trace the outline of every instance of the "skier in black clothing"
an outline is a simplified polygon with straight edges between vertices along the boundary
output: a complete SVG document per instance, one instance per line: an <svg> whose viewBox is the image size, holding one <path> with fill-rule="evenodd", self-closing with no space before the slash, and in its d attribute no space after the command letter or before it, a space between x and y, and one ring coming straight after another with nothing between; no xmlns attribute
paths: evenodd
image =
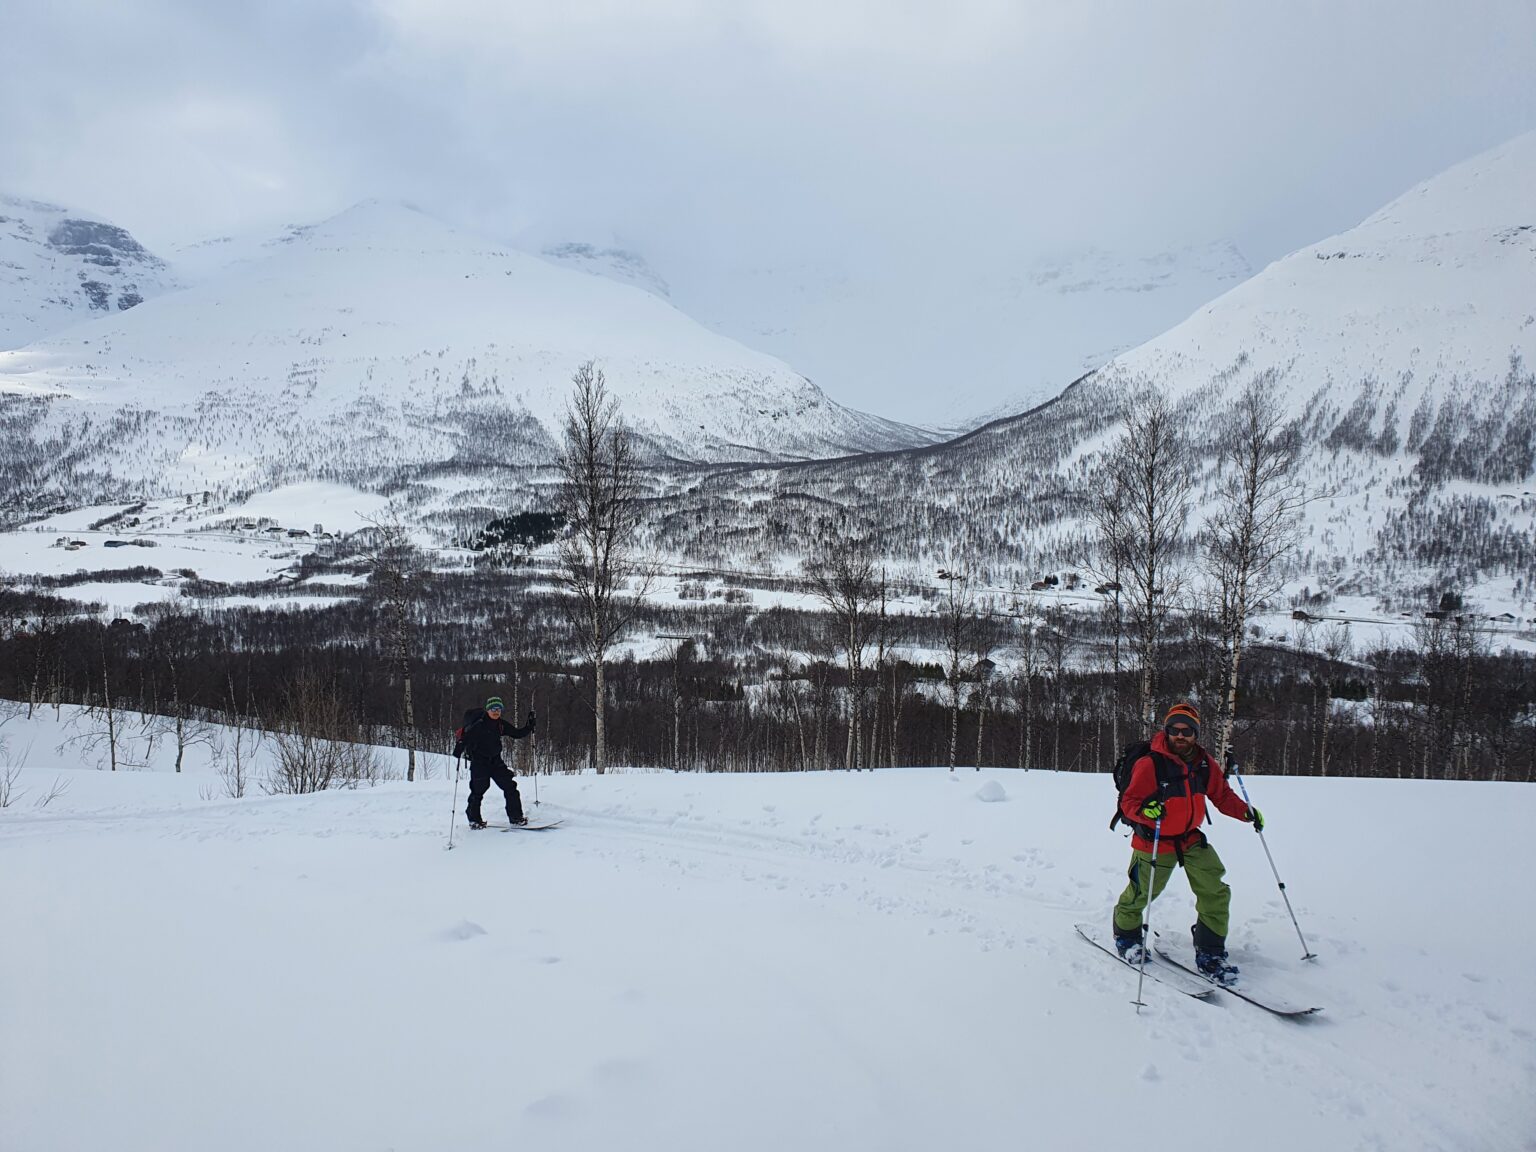
<svg viewBox="0 0 1536 1152"><path fill-rule="evenodd" d="M514 826L527 823L515 777L502 758L502 738L522 739L532 734L536 726L536 714L530 709L526 727L517 728L502 718L503 700L492 695L482 709L473 709L465 715L463 727L458 730L454 757L467 756L471 772L466 815L471 828L482 828L486 826L481 814L481 801L493 780L504 792L508 819Z"/></svg>

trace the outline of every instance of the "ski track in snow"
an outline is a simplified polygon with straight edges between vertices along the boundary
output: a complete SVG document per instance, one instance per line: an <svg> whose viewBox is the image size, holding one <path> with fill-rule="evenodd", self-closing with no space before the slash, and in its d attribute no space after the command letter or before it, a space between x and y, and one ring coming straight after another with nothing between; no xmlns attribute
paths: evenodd
<svg viewBox="0 0 1536 1152"><path fill-rule="evenodd" d="M68 779L69 790L40 811L25 797L0 817L1 905L16 946L0 950L0 1097L8 1152L60 1148L503 1148L770 1149L1093 1148L1116 1142L1129 1124L1153 1151L1216 1138L1251 1149L1536 1149L1536 1012L1525 966L1532 929L1510 910L1525 882L1515 865L1536 807L1531 786L1253 778L1270 819L1270 840L1317 963L1308 965L1261 851L1246 828L1221 819L1211 829L1234 886L1233 958L1253 987L1325 1006L1325 1016L1297 1025L1219 994L1209 1005L1157 987L1136 1014L1134 979L1075 938L1074 921L1103 922L1124 879L1127 842L1104 830L1112 795L1092 776L930 770L768 777L649 774L540 778L541 813L565 817L563 828L538 838L458 831L446 853L451 780L306 796L200 800L213 776L78 769L34 738L19 786ZM1154 908L1153 927L1185 933L1193 904L1179 878ZM1455 852L1412 852L1442 820L1479 834ZM1007 803L983 803L975 792L988 779L1005 787Z"/></svg>

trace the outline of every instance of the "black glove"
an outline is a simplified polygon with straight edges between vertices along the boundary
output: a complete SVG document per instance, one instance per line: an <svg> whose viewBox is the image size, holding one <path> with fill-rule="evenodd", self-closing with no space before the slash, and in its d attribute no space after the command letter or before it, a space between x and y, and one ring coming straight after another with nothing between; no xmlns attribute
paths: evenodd
<svg viewBox="0 0 1536 1152"><path fill-rule="evenodd" d="M527 726L530 731L536 730L536 714L531 708L527 718Z"/></svg>

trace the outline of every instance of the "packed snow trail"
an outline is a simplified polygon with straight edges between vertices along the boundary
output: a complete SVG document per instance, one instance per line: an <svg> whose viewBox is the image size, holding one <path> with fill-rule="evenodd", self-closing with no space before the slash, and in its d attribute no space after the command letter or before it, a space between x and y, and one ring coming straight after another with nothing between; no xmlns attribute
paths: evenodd
<svg viewBox="0 0 1536 1152"><path fill-rule="evenodd" d="M469 835L445 853L450 780L303 796L202 800L216 776L70 769L44 725L29 746L22 787L68 779L68 790L39 811L28 798L0 813L0 1108L7 1152L77 1149L492 1149L773 1150L1077 1148L1114 1145L1129 1127L1150 1152L1214 1138L1250 1149L1536 1149L1536 1011L1525 961L1536 943L1529 917L1518 916L1536 790L1528 786L1250 777L1298 914L1320 959L1306 966L1262 855L1246 827L1212 825L1234 888L1233 962L1329 1009L1300 1028L1233 1001L1205 1004L1149 983L1141 1016L1130 1005L1136 980L1077 939L1074 922L1106 923L1129 857L1127 840L1102 828L1111 793L1103 777L925 769L859 775L703 776L639 773L543 779L537 817L565 820L554 836ZM1154 925L1183 931L1193 910L1180 877L1154 906ZM1476 829L1449 851L1421 851L1449 829ZM975 798L988 779L1007 791L1001 804Z"/></svg>

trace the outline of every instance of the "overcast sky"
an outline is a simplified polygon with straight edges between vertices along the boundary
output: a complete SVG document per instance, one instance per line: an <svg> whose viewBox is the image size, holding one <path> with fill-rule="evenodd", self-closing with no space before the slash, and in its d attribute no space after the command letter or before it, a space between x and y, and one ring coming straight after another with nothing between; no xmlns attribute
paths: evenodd
<svg viewBox="0 0 1536 1152"><path fill-rule="evenodd" d="M843 0L411 0L192 2L185 0L8 0L0 47L0 188L105 214L157 246L251 225L312 219L369 196L403 197L463 222L566 236L610 235L667 248L685 244L744 254L903 244L1036 246L1093 239L1150 250L1168 241L1233 237L1257 264L1351 224L1403 189L1456 161L1536 126L1536 4L1407 0L1203 3Z"/></svg>

